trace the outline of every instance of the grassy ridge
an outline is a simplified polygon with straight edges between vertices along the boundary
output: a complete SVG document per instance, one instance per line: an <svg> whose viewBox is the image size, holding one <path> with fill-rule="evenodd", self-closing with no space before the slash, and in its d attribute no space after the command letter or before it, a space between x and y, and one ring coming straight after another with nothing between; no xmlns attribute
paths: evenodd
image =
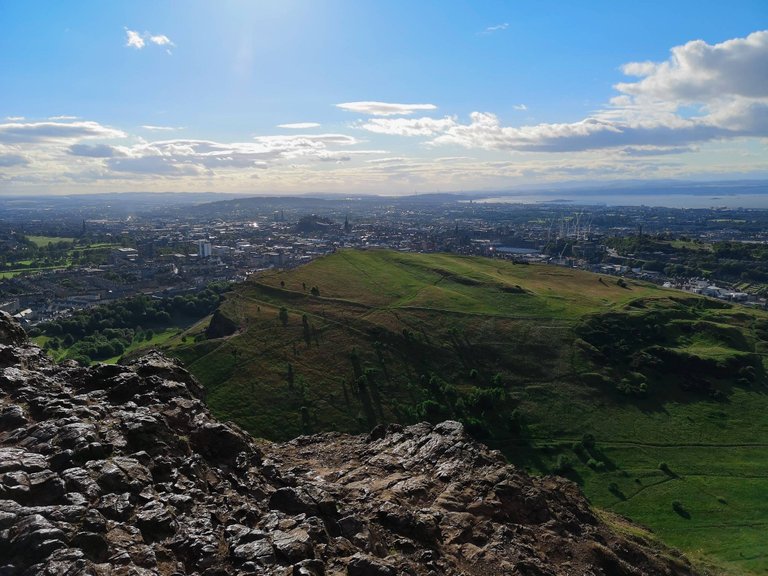
<svg viewBox="0 0 768 576"><path fill-rule="evenodd" d="M762 537L768 512L764 495L768 485L768 401L766 397L765 355L768 350L768 315L631 281L621 287L615 279L574 270L437 254L426 255L380 251L343 251L292 271L262 274L227 296L219 311L240 328L229 337L198 342L176 336L166 343L206 385L212 410L261 436L282 440L306 432L333 429L357 432L383 421L458 418L481 439L502 450L517 464L541 473L557 470L580 483L595 504L651 526L666 542L717 566L716 572L759 574L768 569ZM186 336L204 331L202 324Z"/></svg>

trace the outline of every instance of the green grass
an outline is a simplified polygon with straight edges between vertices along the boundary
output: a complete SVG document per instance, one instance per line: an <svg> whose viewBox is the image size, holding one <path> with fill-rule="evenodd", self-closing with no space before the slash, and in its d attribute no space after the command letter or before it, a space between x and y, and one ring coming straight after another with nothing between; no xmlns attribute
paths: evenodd
<svg viewBox="0 0 768 576"><path fill-rule="evenodd" d="M49 271L66 268L70 265L57 265L53 266L30 268L26 268L6 270L0 272L0 279L8 278L12 278L18 275L25 273L32 273L45 271Z"/></svg>
<svg viewBox="0 0 768 576"><path fill-rule="evenodd" d="M59 242L63 242L72 243L76 239L69 237L61 237L39 236L28 236L27 238L32 242L39 247L44 247L50 244Z"/></svg>
<svg viewBox="0 0 768 576"><path fill-rule="evenodd" d="M676 249L687 249L693 251L709 252L713 252L713 248L711 244L707 243L698 242L687 240L672 240L667 243Z"/></svg>
<svg viewBox="0 0 768 576"><path fill-rule="evenodd" d="M178 334L180 330L177 328L169 328L164 330L156 332L150 340L136 341L132 342L121 355L119 355L99 361L110 364L115 364L124 356L134 353L138 351L160 346Z"/></svg>
<svg viewBox="0 0 768 576"><path fill-rule="evenodd" d="M241 328L229 337L194 343L204 323L168 340L167 345L207 387L209 407L220 417L233 420L256 435L279 440L318 430L366 431L374 422L461 418L480 439L503 451L512 462L535 473L550 472L560 454L576 462L570 475L597 506L631 518L653 529L663 541L714 567L714 573L761 574L768 570L764 538L768 501L768 391L765 364L768 347L768 314L638 282L620 288L614 278L568 269L478 258L376 251L342 251L292 271L263 273L230 293L219 310ZM589 453L573 450L586 432L595 436L597 446ZM353 349L368 376L360 386L354 375ZM623 381L645 385L643 391L620 390ZM289 311L287 327L277 319L281 306ZM671 508L675 500L682 502L687 519ZM597 470L586 464L589 458L602 463ZM302 407L309 408L309 421L300 418ZM440 406L430 413L426 399ZM484 402L482 394L502 394ZM672 474L658 468L664 461ZM316 285L320 297L309 294Z"/></svg>

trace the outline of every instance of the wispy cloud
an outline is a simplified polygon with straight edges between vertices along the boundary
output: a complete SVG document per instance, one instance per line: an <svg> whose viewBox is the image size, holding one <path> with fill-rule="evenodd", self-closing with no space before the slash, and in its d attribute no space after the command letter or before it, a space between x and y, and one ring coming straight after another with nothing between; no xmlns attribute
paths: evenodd
<svg viewBox="0 0 768 576"><path fill-rule="evenodd" d="M519 111L527 111L528 109L527 105L520 103L522 104L513 105L513 109Z"/></svg>
<svg viewBox="0 0 768 576"><path fill-rule="evenodd" d="M358 101L358 102L339 103L335 106L341 109L368 115L377 116L409 115L417 111L428 110L434 110L438 107L433 104L411 104L389 103L374 101Z"/></svg>
<svg viewBox="0 0 768 576"><path fill-rule="evenodd" d="M142 36L139 32L132 30L126 28L126 42L125 46L139 50L145 47L145 42Z"/></svg>
<svg viewBox="0 0 768 576"><path fill-rule="evenodd" d="M138 31L125 28L126 36L126 42L124 46L140 50L147 46L147 42L158 46L165 47L168 54L171 54L170 48L176 46L169 37L163 34L153 34L149 32L140 33Z"/></svg>
<svg viewBox="0 0 768 576"><path fill-rule="evenodd" d="M483 30L482 34L486 35L501 31L508 29L509 25L507 22L487 27Z"/></svg>
<svg viewBox="0 0 768 576"><path fill-rule="evenodd" d="M145 130L152 131L173 131L182 130L182 127L165 126L151 125L141 125L140 127Z"/></svg>
<svg viewBox="0 0 768 576"><path fill-rule="evenodd" d="M165 35L150 35L149 38L150 42L160 46L169 46L167 45L173 46L173 42Z"/></svg>
<svg viewBox="0 0 768 576"><path fill-rule="evenodd" d="M64 121L77 120L78 118L77 116L67 115L60 115L56 116L52 116L48 118L48 120L55 121Z"/></svg>
<svg viewBox="0 0 768 576"><path fill-rule="evenodd" d="M64 142L90 138L100 138L105 139L126 137L124 132L90 121L68 122L49 122L16 122L0 124L0 143L16 144L21 143L50 142Z"/></svg>
<svg viewBox="0 0 768 576"><path fill-rule="evenodd" d="M429 136L434 134L443 132L447 129L456 125L456 119L447 117L439 119L424 117L422 118L374 118L360 124L359 127L368 131L381 134L404 136Z"/></svg>
<svg viewBox="0 0 768 576"><path fill-rule="evenodd" d="M317 128L321 126L321 124L314 122L299 122L295 123L289 123L277 125L277 128L290 129L308 129Z"/></svg>

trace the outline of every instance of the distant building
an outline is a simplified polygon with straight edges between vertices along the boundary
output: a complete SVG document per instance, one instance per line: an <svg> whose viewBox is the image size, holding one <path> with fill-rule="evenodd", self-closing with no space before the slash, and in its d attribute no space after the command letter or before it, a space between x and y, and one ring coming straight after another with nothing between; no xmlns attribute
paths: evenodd
<svg viewBox="0 0 768 576"><path fill-rule="evenodd" d="M204 240L200 240L198 243L198 258L209 258L212 253L212 246L210 241Z"/></svg>
<svg viewBox="0 0 768 576"><path fill-rule="evenodd" d="M116 264L128 262L135 262L138 257L138 251L133 248L116 248L111 251L110 258L113 264Z"/></svg>

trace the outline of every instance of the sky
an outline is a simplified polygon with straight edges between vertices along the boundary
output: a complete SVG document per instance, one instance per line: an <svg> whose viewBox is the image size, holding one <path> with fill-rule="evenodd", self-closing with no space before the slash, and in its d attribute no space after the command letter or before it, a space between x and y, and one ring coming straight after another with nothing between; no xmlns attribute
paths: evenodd
<svg viewBox="0 0 768 576"><path fill-rule="evenodd" d="M325 193L397 195L443 191L502 191L542 185L672 179L699 180L768 179L768 1L630 1L288 0L78 1L0 0L0 194L60 194L131 191L240 192L252 194Z"/></svg>

